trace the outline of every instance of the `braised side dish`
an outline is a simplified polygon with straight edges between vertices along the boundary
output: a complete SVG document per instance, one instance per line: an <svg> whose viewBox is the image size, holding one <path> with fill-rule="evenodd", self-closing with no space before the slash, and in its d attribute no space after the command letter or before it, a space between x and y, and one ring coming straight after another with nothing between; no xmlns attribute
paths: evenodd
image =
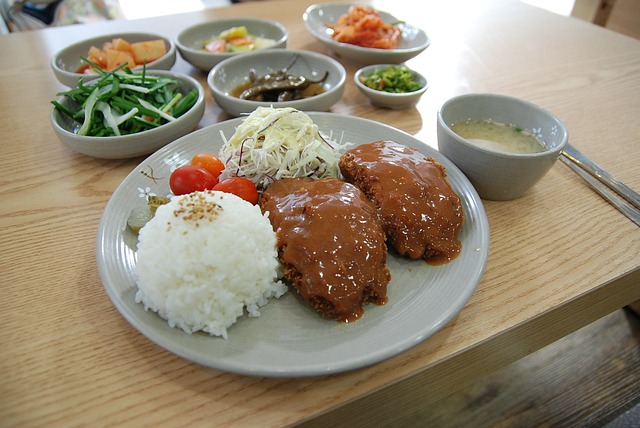
<svg viewBox="0 0 640 428"><path fill-rule="evenodd" d="M269 212L269 218L276 233L279 258L284 271L284 277L309 305L325 318L346 322L355 321L363 315L363 305L370 303L381 305L387 302L387 285L390 280L390 272L386 265L387 251L384 232L377 216L376 208L358 188L337 178L327 178L315 180L310 178L285 178L270 184L263 193L260 203L263 213Z"/></svg>
<svg viewBox="0 0 640 428"><path fill-rule="evenodd" d="M369 7L358 5L351 5L347 13L341 16L335 24L331 25L327 24L327 27L333 30L331 37L336 41L355 45L368 48L389 49L393 49L396 47L401 35L400 29L389 23L384 22L377 11Z"/></svg>
<svg viewBox="0 0 640 428"><path fill-rule="evenodd" d="M237 98L255 101L274 102L282 102L308 98L318 95L326 91L323 84L329 74L327 71L322 78L315 80L309 78L302 75L289 74L288 67L286 68L262 75L257 74L256 70L250 68L247 81L233 89L229 94Z"/></svg>
<svg viewBox="0 0 640 428"><path fill-rule="evenodd" d="M391 141L378 141L356 147L343 154L339 162L339 167L345 179L360 188L376 205L390 244L402 255L415 259L424 259L433 264L445 263L457 257L461 248L461 243L458 238L464 217L459 196L454 192L447 180L445 168L435 160L427 157L415 150Z"/></svg>

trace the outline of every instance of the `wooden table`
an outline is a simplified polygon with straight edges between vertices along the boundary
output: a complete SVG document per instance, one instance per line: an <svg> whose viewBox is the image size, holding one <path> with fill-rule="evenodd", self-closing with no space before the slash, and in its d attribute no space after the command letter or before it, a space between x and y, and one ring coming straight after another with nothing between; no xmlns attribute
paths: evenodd
<svg viewBox="0 0 640 428"><path fill-rule="evenodd" d="M526 196L513 202L484 202L491 229L491 249L486 272L475 294L456 318L437 334L403 354L371 367L333 376L301 379L253 378L224 373L185 361L152 343L135 330L112 305L98 277L95 255L96 229L103 210L116 186L141 160L99 160L71 152L57 140L49 124L50 100L62 89L49 68L49 57L67 44L91 36L119 31L152 30L173 37L184 27L204 20L235 16L260 16L279 20L291 31L289 47L329 52L305 31L301 15L310 1L286 0L244 3L225 8L131 22L119 21L0 36L0 121L2 132L0 196L0 269L3 274L0 289L0 420L3 426L145 425L270 426L356 422L367 425L404 420L465 384L522 357L631 302L640 299L640 229L592 191L561 162ZM568 125L571 142L632 188L640 188L640 42L575 19L558 16L513 0L430 2L424 5L426 13L416 13L411 2L376 0L372 4L427 30L433 44L409 64L426 75L431 87L414 110L392 111L373 108L349 80L344 98L331 110L336 113L371 118L408 132L436 147L436 111L446 99L461 92L502 92L530 100L556 113ZM230 118L210 98L200 128ZM205 80L205 76L179 58L174 68ZM350 80L357 65L345 62Z"/></svg>

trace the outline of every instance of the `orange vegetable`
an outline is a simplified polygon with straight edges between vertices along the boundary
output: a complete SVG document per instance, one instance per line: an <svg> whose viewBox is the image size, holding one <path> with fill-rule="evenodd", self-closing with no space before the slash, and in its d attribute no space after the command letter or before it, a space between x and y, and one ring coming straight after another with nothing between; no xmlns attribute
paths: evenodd
<svg viewBox="0 0 640 428"><path fill-rule="evenodd" d="M133 56L131 52L127 51L122 51L114 49L106 49L106 67L100 67L106 70L113 70L121 65L126 63L130 67L135 67L135 61Z"/></svg>
<svg viewBox="0 0 640 428"><path fill-rule="evenodd" d="M124 39L122 38L116 38L112 40L111 44L111 48L116 50L128 52L131 52L131 44Z"/></svg>
<svg viewBox="0 0 640 428"><path fill-rule="evenodd" d="M165 44L163 40L159 39L157 40L147 41L132 43L131 46L131 50L136 63L140 65L145 63L149 63L163 56L166 52Z"/></svg>
<svg viewBox="0 0 640 428"><path fill-rule="evenodd" d="M400 30L396 27L383 21L378 12L368 7L364 6L352 5L346 14L341 16L335 24L326 26L334 30L332 38L339 42L347 43L369 48L392 49L396 47L401 34Z"/></svg>
<svg viewBox="0 0 640 428"><path fill-rule="evenodd" d="M95 46L91 46L87 55L87 59L106 71L111 71L126 62L129 68L133 68L140 65L154 61L166 54L166 49L164 41L160 39L155 40L130 43L126 40L122 38L115 38L110 41L103 43L102 49ZM88 64L84 64L76 71L79 73L93 73L92 67Z"/></svg>

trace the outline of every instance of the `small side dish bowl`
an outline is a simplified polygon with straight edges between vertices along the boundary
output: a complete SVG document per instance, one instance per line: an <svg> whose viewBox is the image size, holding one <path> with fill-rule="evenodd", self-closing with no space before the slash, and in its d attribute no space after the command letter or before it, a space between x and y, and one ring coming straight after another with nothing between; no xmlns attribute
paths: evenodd
<svg viewBox="0 0 640 428"><path fill-rule="evenodd" d="M80 77L85 76L85 80L95 75L91 75L77 72L83 64L81 57L87 57L91 46L101 49L106 42L110 42L114 39L121 38L130 43L143 42L155 40L163 40L166 53L161 57L147 64L147 69L162 70L169 70L175 64L176 58L176 48L175 44L172 40L158 34L137 32L119 33L99 36L87 39L74 43L59 51L51 58L50 65L54 74L60 83L69 87L75 87ZM142 66L132 68L135 70L141 69Z"/></svg>
<svg viewBox="0 0 640 428"><path fill-rule="evenodd" d="M182 57L195 67L203 71L208 72L218 63L230 57L250 52L256 52L257 50L245 52L230 52L216 53L205 50L206 40L234 27L245 26L248 33L254 36L274 40L273 44L261 49L286 48L288 39L288 32L286 28L276 21L266 19L243 17L245 18L233 18L211 21L193 25L181 31L176 38L177 49Z"/></svg>
<svg viewBox="0 0 640 428"><path fill-rule="evenodd" d="M419 73L403 65L385 64L379 64L375 65L370 65L359 69L354 76L354 81L359 90L368 97L375 106L393 109L403 109L415 105L426 91L428 87L428 83L425 77ZM419 85L419 89L407 92L390 92L369 87L363 80L375 74L379 74L389 69L394 70L400 70L401 73L409 73L412 81Z"/></svg>
<svg viewBox="0 0 640 428"><path fill-rule="evenodd" d="M504 94L469 94L453 97L444 103L437 114L437 137L439 151L456 164L469 179L483 199L496 200L511 200L521 197L535 185L554 165L568 141L568 130L560 119L552 113L531 102L505 95ZM464 138L453 130L452 126L466 121L494 122L499 128L510 128L509 132L517 133L535 137L541 145L535 152L519 152L503 146L487 148L486 144L495 144L489 135Z"/></svg>
<svg viewBox="0 0 640 428"><path fill-rule="evenodd" d="M186 94L195 89L197 93L196 101L190 109L176 119L153 129L131 134L116 136L86 136L76 134L80 124L54 107L49 117L54 131L61 142L74 151L97 158L110 159L123 159L146 155L154 152L176 139L185 135L194 130L204 115L205 107L205 92L203 86L195 79L187 75L163 70L146 70L146 76L162 76L175 79L181 93ZM67 96L62 96L56 100L65 107L73 109L78 107L77 102ZM91 85L90 81L87 85Z"/></svg>
<svg viewBox="0 0 640 428"><path fill-rule="evenodd" d="M303 15L303 22L309 33L333 52L339 56L360 64L373 64L390 63L397 64L405 62L423 52L430 44L430 39L424 31L409 24L384 11L377 11L384 22L390 24L401 23L397 24L401 34L396 47L392 49L369 48L336 41L332 37L333 31L326 25L332 25L339 21L341 16L345 15L353 4L349 3L326 3L313 5L307 8Z"/></svg>
<svg viewBox="0 0 640 428"><path fill-rule="evenodd" d="M280 49L271 49L232 57L216 65L208 74L207 83L217 104L230 115L237 116L252 112L259 106L272 107L276 108L289 107L304 111L327 111L342 98L344 92L346 79L346 70L340 63L332 58L318 53L302 50ZM323 91L310 97L285 101L257 101L246 99L242 99L231 94L239 87L248 83L250 73L254 72L256 76L263 76L276 73L282 70L286 70L286 74L297 77L301 76L310 81L319 81Z"/></svg>

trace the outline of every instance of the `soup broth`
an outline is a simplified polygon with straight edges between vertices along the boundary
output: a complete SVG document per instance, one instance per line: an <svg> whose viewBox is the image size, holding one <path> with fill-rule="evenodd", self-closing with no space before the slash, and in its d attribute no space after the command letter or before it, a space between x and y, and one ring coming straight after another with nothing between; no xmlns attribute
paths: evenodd
<svg viewBox="0 0 640 428"><path fill-rule="evenodd" d="M540 140L532 133L514 126L489 120L464 120L451 125L451 129L456 133L467 140L484 148L496 151L523 154L537 153L545 150L544 143Z"/></svg>

